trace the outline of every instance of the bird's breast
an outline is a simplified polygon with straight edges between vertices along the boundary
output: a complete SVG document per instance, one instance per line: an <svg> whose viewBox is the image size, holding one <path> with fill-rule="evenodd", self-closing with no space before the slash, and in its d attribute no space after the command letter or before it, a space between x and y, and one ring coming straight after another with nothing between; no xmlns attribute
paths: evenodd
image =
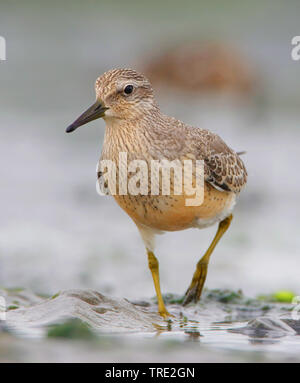
<svg viewBox="0 0 300 383"><path fill-rule="evenodd" d="M135 196L131 195L115 195L114 198L119 205L135 222L152 228L157 230L166 231L174 231L183 230L192 227L198 227L200 228L210 226L220 221L230 214L233 208L235 201L235 194L231 192L224 192L217 190L207 183L205 183L204 190L204 198L202 204L198 206L186 206L186 195L159 195L155 196L147 195L139 195Z"/></svg>

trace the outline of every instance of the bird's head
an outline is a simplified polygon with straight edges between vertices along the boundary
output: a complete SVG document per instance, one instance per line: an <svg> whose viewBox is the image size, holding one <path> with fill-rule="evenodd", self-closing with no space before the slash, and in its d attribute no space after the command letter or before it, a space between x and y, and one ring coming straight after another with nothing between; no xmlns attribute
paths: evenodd
<svg viewBox="0 0 300 383"><path fill-rule="evenodd" d="M157 108L157 105L154 98L152 86L146 77L131 69L115 69L106 72L97 79L95 84L96 102L89 108L76 120L66 129L68 133L89 122L99 118L104 118L105 120L114 119L120 119L135 120Z"/></svg>

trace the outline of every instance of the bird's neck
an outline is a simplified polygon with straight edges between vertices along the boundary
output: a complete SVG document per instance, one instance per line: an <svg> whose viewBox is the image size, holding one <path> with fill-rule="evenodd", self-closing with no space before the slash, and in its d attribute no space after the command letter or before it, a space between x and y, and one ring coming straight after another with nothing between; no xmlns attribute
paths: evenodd
<svg viewBox="0 0 300 383"><path fill-rule="evenodd" d="M142 118L128 120L112 118L110 119L106 119L106 125L105 134L102 152L102 158L116 160L118 157L120 152L126 152L131 158L141 158L147 155L151 149L151 147L156 135L155 126L153 123L153 119L146 115Z"/></svg>

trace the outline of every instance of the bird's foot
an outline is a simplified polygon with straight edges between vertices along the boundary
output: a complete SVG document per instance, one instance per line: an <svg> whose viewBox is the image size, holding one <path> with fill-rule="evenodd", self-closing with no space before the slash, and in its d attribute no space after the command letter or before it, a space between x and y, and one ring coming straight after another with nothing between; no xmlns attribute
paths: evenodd
<svg viewBox="0 0 300 383"><path fill-rule="evenodd" d="M191 283L185 294L185 297L183 303L184 306L188 304L193 301L193 302L197 303L199 301L203 289L207 274L208 264L205 262L198 264Z"/></svg>
<svg viewBox="0 0 300 383"><path fill-rule="evenodd" d="M167 318L175 317L173 315L169 313L166 309L163 309L158 311L159 315L163 317L165 319L169 319Z"/></svg>

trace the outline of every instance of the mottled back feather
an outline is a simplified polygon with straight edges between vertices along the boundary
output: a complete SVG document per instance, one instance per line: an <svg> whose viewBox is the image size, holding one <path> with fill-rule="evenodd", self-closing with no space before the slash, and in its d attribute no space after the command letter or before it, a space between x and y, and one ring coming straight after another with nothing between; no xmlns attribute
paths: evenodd
<svg viewBox="0 0 300 383"><path fill-rule="evenodd" d="M247 181L247 172L243 162L235 151L228 147L222 139L217 135L209 131L198 129L198 135L202 136L199 140L203 141L202 137L204 138L205 142L204 156L206 181L218 188L228 191L239 193ZM203 149L203 145L199 145L199 150Z"/></svg>
<svg viewBox="0 0 300 383"><path fill-rule="evenodd" d="M160 110L155 100L153 90L147 78L131 69L117 69L104 73L96 82L96 94L109 109L106 117L107 126L102 154L102 158L114 158L121 150L129 153L131 158L148 158L157 159L166 158L172 160L177 159L192 158L204 161L205 180L219 190L230 192L239 193L247 181L247 172L243 162L237 153L229 147L218 135L206 130L190 126L172 117L164 115ZM122 97L118 84L122 84L128 80L136 85L136 90L132 96L126 98Z"/></svg>

